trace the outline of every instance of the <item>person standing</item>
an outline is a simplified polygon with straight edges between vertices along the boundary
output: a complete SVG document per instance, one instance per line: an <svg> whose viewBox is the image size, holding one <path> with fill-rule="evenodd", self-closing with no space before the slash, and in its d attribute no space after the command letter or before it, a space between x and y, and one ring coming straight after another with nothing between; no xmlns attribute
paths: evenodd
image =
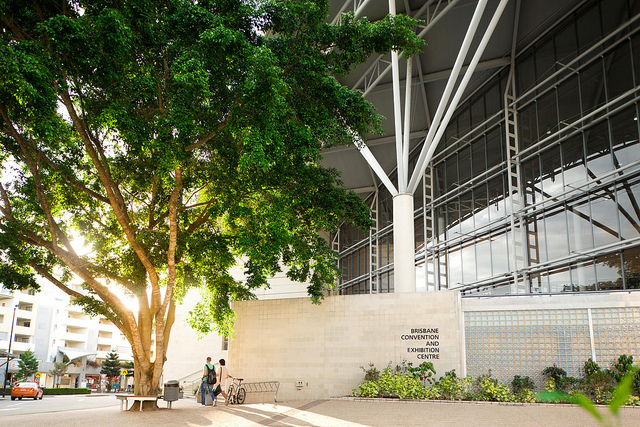
<svg viewBox="0 0 640 427"><path fill-rule="evenodd" d="M216 397L214 394L213 389L216 383L215 379L215 368L213 364L211 364L211 357L207 357L206 362L203 368L203 372L201 388L201 407L205 407L205 396L208 390L213 402L213 406L216 406ZM210 375L210 372L213 372L213 375ZM211 381L213 378L213 382Z"/></svg>
<svg viewBox="0 0 640 427"><path fill-rule="evenodd" d="M226 387L226 381L229 377L229 373L224 359L219 359L219 367L217 371L218 385L216 388L215 392L214 392L216 396L221 393L225 400L225 405L229 405L229 399L225 391Z"/></svg>

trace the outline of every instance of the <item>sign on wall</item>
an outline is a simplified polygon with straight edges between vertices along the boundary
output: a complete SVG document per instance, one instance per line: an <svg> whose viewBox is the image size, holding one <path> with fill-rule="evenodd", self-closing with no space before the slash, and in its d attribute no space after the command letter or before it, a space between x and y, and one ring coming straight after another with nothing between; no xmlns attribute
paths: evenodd
<svg viewBox="0 0 640 427"><path fill-rule="evenodd" d="M409 360L417 360L421 362L429 360L440 360L440 335L439 328L435 327L420 327L418 328L412 328L400 336L401 341L406 348L407 358Z"/></svg>

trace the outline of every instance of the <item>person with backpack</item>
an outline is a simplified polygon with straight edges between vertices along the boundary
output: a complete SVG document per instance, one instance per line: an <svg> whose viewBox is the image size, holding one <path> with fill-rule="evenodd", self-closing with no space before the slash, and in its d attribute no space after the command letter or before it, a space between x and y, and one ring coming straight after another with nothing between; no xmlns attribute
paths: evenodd
<svg viewBox="0 0 640 427"><path fill-rule="evenodd" d="M211 364L211 357L207 357L206 362L203 368L203 372L201 390L201 407L205 407L205 396L208 390L213 402L213 406L216 406L216 397L213 391L217 381L215 368L213 364Z"/></svg>

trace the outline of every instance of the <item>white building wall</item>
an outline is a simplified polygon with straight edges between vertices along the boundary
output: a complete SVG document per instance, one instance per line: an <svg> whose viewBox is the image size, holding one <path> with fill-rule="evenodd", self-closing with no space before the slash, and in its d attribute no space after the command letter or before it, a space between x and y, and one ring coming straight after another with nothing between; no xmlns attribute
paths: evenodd
<svg viewBox="0 0 640 427"><path fill-rule="evenodd" d="M416 366L423 362L432 362L439 377L451 369L462 370L462 357L459 298L456 292L421 293L329 296L319 305L315 305L305 298L237 302L232 305L237 314L234 339L229 344L229 370L232 375L244 378L245 382L280 381L278 401L317 399L349 395L363 379L364 373L360 367L372 363L380 370L391 363L394 367L405 359ZM247 401L270 401L274 395L263 393L250 394ZM433 339L406 339L417 335L430 335ZM424 333L415 332L411 329L429 329L436 332ZM433 352L418 351L429 347Z"/></svg>

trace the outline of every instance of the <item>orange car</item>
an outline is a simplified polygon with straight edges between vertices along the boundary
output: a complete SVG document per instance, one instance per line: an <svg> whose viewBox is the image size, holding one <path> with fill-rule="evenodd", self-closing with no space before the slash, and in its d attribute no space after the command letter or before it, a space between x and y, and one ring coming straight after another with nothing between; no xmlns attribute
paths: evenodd
<svg viewBox="0 0 640 427"><path fill-rule="evenodd" d="M39 399L41 400L43 396L43 391L36 382L21 382L12 387L11 396L11 400L15 400L17 397L20 401L24 397L29 397L35 399L33 400Z"/></svg>

